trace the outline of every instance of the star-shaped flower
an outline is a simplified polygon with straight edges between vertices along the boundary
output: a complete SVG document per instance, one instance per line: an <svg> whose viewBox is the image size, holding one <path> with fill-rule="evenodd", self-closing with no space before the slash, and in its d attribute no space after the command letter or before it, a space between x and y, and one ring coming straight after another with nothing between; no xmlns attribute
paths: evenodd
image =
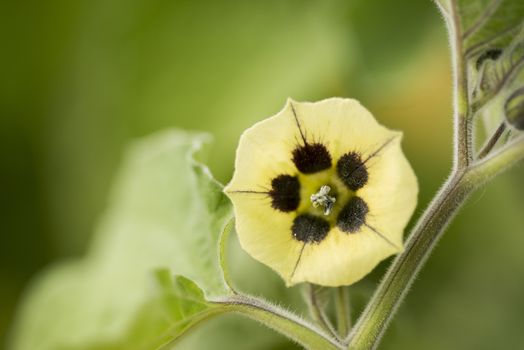
<svg viewBox="0 0 524 350"><path fill-rule="evenodd" d="M389 130L377 123L373 116L355 99L330 98L316 103L288 101L284 109L274 116L256 124L242 134L237 151L234 176L225 191L234 204L237 231L241 245L251 256L278 272L289 286L305 281L326 286L350 285L365 276L383 259L402 250L403 231L416 206L418 190L416 177L400 147L402 133Z"/></svg>

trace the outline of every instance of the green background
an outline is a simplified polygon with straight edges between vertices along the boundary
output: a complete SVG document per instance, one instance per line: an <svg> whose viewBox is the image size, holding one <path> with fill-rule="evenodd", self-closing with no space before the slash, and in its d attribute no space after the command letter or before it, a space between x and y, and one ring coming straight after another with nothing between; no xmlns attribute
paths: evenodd
<svg viewBox="0 0 524 350"><path fill-rule="evenodd" d="M0 270L0 341L5 344L18 302L33 275L53 261L83 255L98 216L106 206L106 195L127 141L169 127L208 131L215 136L214 145L208 149L209 164L216 177L224 184L231 176L236 144L241 132L255 122L278 112L288 96L298 100L317 100L335 95L358 98L385 126L405 131L404 148L420 180L419 214L446 177L451 165L451 76L445 28L433 2L415 0L396 2L375 0L335 1L204 1L174 0L0 1L0 153L1 205ZM518 348L524 345L524 188L522 181L524 170L522 164L473 197L438 246L384 339L381 349L473 349ZM180 349L295 349L286 339L253 323L226 316L215 319L183 339ZM303 311L296 287L288 291L278 277L243 254L233 238L233 273L241 288ZM379 279L386 264L351 288L355 317Z"/></svg>

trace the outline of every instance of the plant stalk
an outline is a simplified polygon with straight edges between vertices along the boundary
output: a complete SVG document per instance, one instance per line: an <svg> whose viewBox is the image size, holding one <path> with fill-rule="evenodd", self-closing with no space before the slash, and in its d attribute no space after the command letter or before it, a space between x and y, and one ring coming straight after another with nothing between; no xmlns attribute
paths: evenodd
<svg viewBox="0 0 524 350"><path fill-rule="evenodd" d="M485 144L479 152L477 159L481 159L486 157L493 149L506 129L506 124L504 120L487 141Z"/></svg>
<svg viewBox="0 0 524 350"><path fill-rule="evenodd" d="M434 247L448 225L474 188L464 172L453 174L440 191L421 217L408 238L405 249L393 262L381 283L374 294L350 335L349 349L361 350L368 349L375 349L394 314Z"/></svg>
<svg viewBox="0 0 524 350"><path fill-rule="evenodd" d="M454 172L423 214L409 236L405 249L393 262L386 274L351 333L348 349L360 350L375 349L394 314L406 295L410 287L448 225L472 192L493 178L513 165L524 160L524 136L522 136L471 165L464 172Z"/></svg>
<svg viewBox="0 0 524 350"><path fill-rule="evenodd" d="M308 350L339 350L343 349L342 345L336 340L322 330L317 328L303 320L303 319L264 301L259 299L243 295L234 295L219 301L214 301L214 305L220 305L224 312L231 312L243 315L261 323L293 340Z"/></svg>
<svg viewBox="0 0 524 350"><path fill-rule="evenodd" d="M325 313L324 309L319 303L317 296L318 291L313 284L307 283L306 286L306 301L312 318L316 323L318 325L329 334L336 339L338 339L338 335L331 323L329 319Z"/></svg>
<svg viewBox="0 0 524 350"><path fill-rule="evenodd" d="M163 350L172 349L174 345L180 340L183 335L203 322L210 319L226 313L233 313L245 316L266 326L278 332L299 344L307 350L343 350L345 347L336 339L332 337L323 330L311 324L300 317L288 311L270 303L262 299L240 294L234 294L218 298L208 301L209 308L195 315L187 320L187 324L182 331L172 337L169 332L162 335L163 343L160 347L155 347L159 350ZM180 327L179 323L176 327Z"/></svg>
<svg viewBox="0 0 524 350"><path fill-rule="evenodd" d="M473 155L472 149L471 120L468 91L468 85L466 63L463 54L461 31L462 24L458 15L457 3L451 0L451 7L448 12L442 12L447 23L452 60L453 80L454 91L453 95L454 119L454 172L464 171L472 161Z"/></svg>
<svg viewBox="0 0 524 350"><path fill-rule="evenodd" d="M348 334L351 327L350 302L348 293L348 289L346 286L336 287L335 294L335 303L337 322L337 327L338 333L342 339L346 338Z"/></svg>

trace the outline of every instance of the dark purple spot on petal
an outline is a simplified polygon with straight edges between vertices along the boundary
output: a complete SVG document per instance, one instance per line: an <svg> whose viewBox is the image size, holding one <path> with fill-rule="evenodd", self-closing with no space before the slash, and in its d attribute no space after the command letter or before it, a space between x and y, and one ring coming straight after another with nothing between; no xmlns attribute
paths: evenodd
<svg viewBox="0 0 524 350"><path fill-rule="evenodd" d="M306 143L305 145L297 147L293 152L293 156L292 160L299 171L305 174L310 174L314 173L330 168L332 163L332 159L327 149L323 144L317 143L310 144Z"/></svg>
<svg viewBox="0 0 524 350"><path fill-rule="evenodd" d="M343 208L339 214L337 218L337 225L343 232L350 233L354 233L358 231L363 224L364 226L365 222L366 216L369 211L368 205L366 203L362 198L356 196L351 198L348 202Z"/></svg>
<svg viewBox="0 0 524 350"><path fill-rule="evenodd" d="M300 201L300 184L296 176L286 175L280 175L272 180L272 189L268 193L272 200L272 207L283 212L290 212L295 210L298 208Z"/></svg>
<svg viewBox="0 0 524 350"><path fill-rule="evenodd" d="M351 190L356 191L361 188L367 183L368 179L368 172L366 167L359 153L353 152L349 152L342 156L337 163L337 173L339 177L346 186Z"/></svg>
<svg viewBox="0 0 524 350"><path fill-rule="evenodd" d="M320 217L308 214L303 214L296 217L293 223L292 228L292 233L294 238L299 241L307 243L318 243L322 241L327 235L329 231L330 227L328 221Z"/></svg>

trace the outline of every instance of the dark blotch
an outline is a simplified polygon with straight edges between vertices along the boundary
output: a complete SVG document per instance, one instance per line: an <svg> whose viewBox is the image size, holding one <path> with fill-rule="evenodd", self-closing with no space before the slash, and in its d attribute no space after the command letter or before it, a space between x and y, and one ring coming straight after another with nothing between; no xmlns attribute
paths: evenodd
<svg viewBox="0 0 524 350"><path fill-rule="evenodd" d="M293 237L299 241L307 243L318 243L322 241L327 235L329 231L330 227L329 223L324 219L320 217L308 214L303 214L296 217L293 223L292 227L292 231Z"/></svg>
<svg viewBox="0 0 524 350"><path fill-rule="evenodd" d="M332 161L331 157L326 147L319 143L307 144L307 142L304 146L300 146L296 148L293 152L293 161L295 165L299 171L305 174L310 174L318 172L327 169L331 167Z"/></svg>
<svg viewBox="0 0 524 350"><path fill-rule="evenodd" d="M300 184L297 177L288 175L280 175L272 180L272 188L269 194L272 200L272 207L276 209L285 212L295 211L298 207L300 202Z"/></svg>
<svg viewBox="0 0 524 350"><path fill-rule="evenodd" d="M491 49L487 50L480 55L477 59L476 64L476 69L479 70L483 63L487 60L497 60L501 55L503 51L501 49L495 48L496 49Z"/></svg>
<svg viewBox="0 0 524 350"><path fill-rule="evenodd" d="M368 172L366 167L359 154L355 152L351 152L342 156L339 160L337 164L337 173L339 177L348 188L355 191L363 187L367 183L368 179Z"/></svg>
<svg viewBox="0 0 524 350"><path fill-rule="evenodd" d="M370 211L367 205L363 199L359 197L352 197L348 202L343 208L339 214L337 220L337 225L343 232L352 233L357 232L360 228L365 222L366 215Z"/></svg>

